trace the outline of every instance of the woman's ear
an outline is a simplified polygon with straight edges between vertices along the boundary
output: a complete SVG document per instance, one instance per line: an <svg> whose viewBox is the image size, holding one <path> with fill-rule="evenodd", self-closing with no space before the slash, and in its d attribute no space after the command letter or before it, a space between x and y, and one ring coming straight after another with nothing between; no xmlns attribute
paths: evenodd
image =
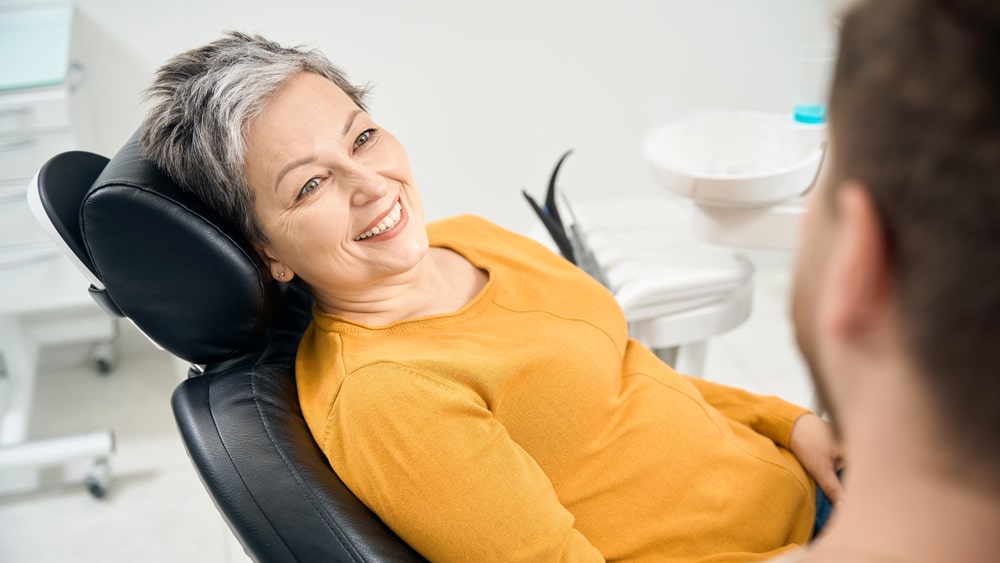
<svg viewBox="0 0 1000 563"><path fill-rule="evenodd" d="M279 260L274 257L266 246L262 244L255 244L255 248L267 266L272 277L276 280L282 282L290 282L295 276L295 272Z"/></svg>

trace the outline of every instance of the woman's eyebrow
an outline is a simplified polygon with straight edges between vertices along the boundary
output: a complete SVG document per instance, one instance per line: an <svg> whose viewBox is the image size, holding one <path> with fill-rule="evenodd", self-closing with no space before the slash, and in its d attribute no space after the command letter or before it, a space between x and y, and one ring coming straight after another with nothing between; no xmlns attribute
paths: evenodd
<svg viewBox="0 0 1000 563"><path fill-rule="evenodd" d="M315 161L317 157L313 156L308 156L289 163L282 168L277 177L274 189L276 194L282 180L287 173L296 168Z"/></svg>
<svg viewBox="0 0 1000 563"><path fill-rule="evenodd" d="M352 127L358 115L362 114L364 110L358 109L351 113L342 131L342 136L346 136Z"/></svg>

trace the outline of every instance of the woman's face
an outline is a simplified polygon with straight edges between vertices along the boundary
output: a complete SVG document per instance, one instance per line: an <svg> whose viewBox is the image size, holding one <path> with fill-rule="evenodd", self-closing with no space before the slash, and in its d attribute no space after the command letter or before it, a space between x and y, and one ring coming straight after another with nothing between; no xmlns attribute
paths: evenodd
<svg viewBox="0 0 1000 563"><path fill-rule="evenodd" d="M292 77L278 90L248 130L245 173L254 195L255 210L267 240L259 245L273 276L285 282L297 275L308 283L321 304L326 296L346 300L380 284L389 283L413 269L427 253L428 244L420 198L412 177L406 153L395 137L378 127L336 84L316 74L304 72Z"/></svg>

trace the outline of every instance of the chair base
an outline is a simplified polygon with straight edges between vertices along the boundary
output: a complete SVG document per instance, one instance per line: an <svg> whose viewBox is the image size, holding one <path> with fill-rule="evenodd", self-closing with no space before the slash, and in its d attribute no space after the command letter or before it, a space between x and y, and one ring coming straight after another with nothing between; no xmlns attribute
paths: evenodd
<svg viewBox="0 0 1000 563"><path fill-rule="evenodd" d="M111 430L82 433L40 440L27 440L27 427L33 402L39 351L41 346L55 343L94 342L91 355L96 372L107 374L113 370L118 360L117 337L117 322L91 306L85 310L28 315L0 314L0 355L4 359L6 380L2 388L4 398L0 421L0 494L22 493L41 487L41 469L89 459L90 467L84 473L82 482L95 497L103 497L111 486L111 476L108 459L114 450L114 439Z"/></svg>
<svg viewBox="0 0 1000 563"><path fill-rule="evenodd" d="M114 450L114 436L110 430L63 436L42 440L35 440L9 446L0 447L0 474L4 477L0 486L0 494L21 493L37 489L41 486L41 468L67 464L72 461L81 460L90 460L90 467L84 472L82 482L94 497L101 498L105 496L110 488L112 480L110 469L109 457Z"/></svg>

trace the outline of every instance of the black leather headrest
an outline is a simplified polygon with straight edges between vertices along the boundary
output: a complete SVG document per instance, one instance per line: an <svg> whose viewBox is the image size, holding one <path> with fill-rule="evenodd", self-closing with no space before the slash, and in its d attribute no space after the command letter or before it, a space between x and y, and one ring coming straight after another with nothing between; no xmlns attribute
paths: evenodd
<svg viewBox="0 0 1000 563"><path fill-rule="evenodd" d="M105 286L108 296L125 316L131 319L146 335L173 354L195 364L216 364L239 356L262 336L281 296L278 285L265 271L263 262L250 243L236 229L188 192L182 190L151 162L140 155L137 133L111 160L85 196L80 208L80 229L95 273Z"/></svg>

